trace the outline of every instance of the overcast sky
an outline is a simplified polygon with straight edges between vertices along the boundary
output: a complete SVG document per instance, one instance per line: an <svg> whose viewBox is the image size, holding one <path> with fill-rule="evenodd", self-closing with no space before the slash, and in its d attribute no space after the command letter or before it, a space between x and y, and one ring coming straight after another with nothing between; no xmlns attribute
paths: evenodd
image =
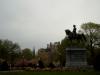
<svg viewBox="0 0 100 75"><path fill-rule="evenodd" d="M100 23L100 0L0 0L0 39L8 39L18 43L21 47L22 48L27 48L27 47L32 49L34 47L37 49L42 47L46 47L46 44L50 42L53 42L60 41L65 37L65 33L64 30L67 29L71 29L74 27L71 25L76 24L78 29L79 27L82 23L88 22L92 21L90 22Z"/></svg>

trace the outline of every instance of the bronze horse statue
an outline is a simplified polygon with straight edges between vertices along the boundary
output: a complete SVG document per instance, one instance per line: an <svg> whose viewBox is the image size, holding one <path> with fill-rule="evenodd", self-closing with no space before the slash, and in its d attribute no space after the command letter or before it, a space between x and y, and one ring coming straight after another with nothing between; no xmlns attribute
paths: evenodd
<svg viewBox="0 0 100 75"><path fill-rule="evenodd" d="M74 29L73 27L73 32L71 32L71 31L67 29L66 31L65 29L65 32L68 37L68 39L72 41L72 40L85 41L86 41L86 38L84 34L83 33L81 34L76 33L76 27L77 26L73 25Z"/></svg>

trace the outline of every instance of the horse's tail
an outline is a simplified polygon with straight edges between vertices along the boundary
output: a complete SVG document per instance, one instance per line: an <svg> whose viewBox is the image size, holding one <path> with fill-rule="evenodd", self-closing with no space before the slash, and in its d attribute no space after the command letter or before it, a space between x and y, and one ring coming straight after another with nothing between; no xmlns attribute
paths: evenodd
<svg viewBox="0 0 100 75"><path fill-rule="evenodd" d="M84 34L82 34L82 37L86 42L87 40Z"/></svg>

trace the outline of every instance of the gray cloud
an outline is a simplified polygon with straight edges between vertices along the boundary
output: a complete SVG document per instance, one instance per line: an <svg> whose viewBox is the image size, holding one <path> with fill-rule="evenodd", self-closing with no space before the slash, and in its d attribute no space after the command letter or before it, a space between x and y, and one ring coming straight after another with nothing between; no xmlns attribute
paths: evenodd
<svg viewBox="0 0 100 75"><path fill-rule="evenodd" d="M33 46L37 47L35 48L46 47L46 44L50 42L59 41L65 37L65 35L64 30L67 28L72 29L72 25L75 24L76 24L78 28L82 23L90 21L94 22L99 23L100 17L99 12L100 14L99 6L100 8L100 0L64 0L0 0L0 38L9 39L13 41L18 42L21 46L23 48L27 47L32 48Z"/></svg>

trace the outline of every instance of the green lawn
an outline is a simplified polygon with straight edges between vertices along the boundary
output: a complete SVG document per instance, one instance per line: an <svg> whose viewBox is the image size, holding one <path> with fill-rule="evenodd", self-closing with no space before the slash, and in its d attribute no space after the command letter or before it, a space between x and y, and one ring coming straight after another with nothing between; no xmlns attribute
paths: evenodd
<svg viewBox="0 0 100 75"><path fill-rule="evenodd" d="M0 72L0 75L100 75L100 72Z"/></svg>

